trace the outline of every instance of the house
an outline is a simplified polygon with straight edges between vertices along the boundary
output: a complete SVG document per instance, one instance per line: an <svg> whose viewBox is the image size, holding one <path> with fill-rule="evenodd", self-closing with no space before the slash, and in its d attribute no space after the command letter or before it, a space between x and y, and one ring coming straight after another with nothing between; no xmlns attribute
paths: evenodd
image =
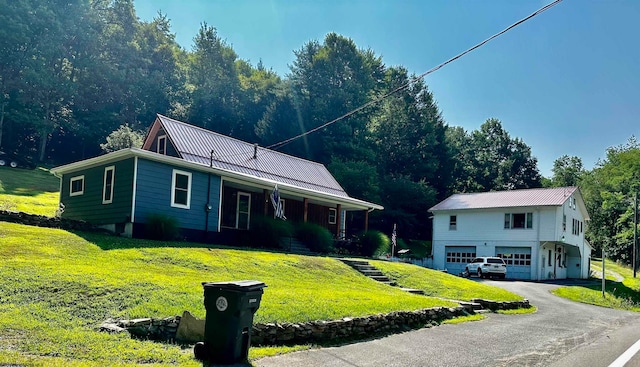
<svg viewBox="0 0 640 367"><path fill-rule="evenodd" d="M61 179L60 203L64 205L63 217L87 221L126 236L143 237L148 216L157 213L177 218L182 237L196 241L219 241L251 228L252 219L259 215L274 216L274 210L270 197L277 186L279 194L279 201L287 220L295 222L311 222L326 227L337 239L347 233L347 212L361 212L355 225L360 231L368 228L368 213L383 206L350 197L323 165L264 148L163 116L158 115L146 137L142 149L126 149L54 168L52 172Z"/></svg>
<svg viewBox="0 0 640 367"><path fill-rule="evenodd" d="M478 256L495 256L503 258L507 265L507 277L515 279L541 280L589 277L591 247L584 237L589 216L580 191L577 187L560 187L517 190L453 195L429 209L433 214L433 263L435 269L445 269L451 273L457 274L464 271L465 265Z"/></svg>

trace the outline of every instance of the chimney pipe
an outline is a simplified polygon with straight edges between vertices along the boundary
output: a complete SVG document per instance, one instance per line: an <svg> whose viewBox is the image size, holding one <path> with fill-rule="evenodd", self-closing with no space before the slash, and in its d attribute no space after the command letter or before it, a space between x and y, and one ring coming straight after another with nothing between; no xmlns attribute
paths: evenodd
<svg viewBox="0 0 640 367"><path fill-rule="evenodd" d="M254 143L254 153L253 158L256 159L257 159L258 144L256 143Z"/></svg>

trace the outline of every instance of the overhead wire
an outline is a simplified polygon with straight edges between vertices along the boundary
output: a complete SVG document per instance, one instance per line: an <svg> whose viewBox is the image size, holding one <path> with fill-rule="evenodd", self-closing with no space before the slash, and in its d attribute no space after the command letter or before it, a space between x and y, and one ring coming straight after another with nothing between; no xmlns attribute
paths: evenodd
<svg viewBox="0 0 640 367"><path fill-rule="evenodd" d="M334 119L307 131L277 143L268 146L265 148L276 150L293 141L323 129L352 115L366 108L376 104L396 93L407 88L413 84L450 63L479 48L494 39L536 16L548 10L564 0L556 0L539 9L528 16L516 22L504 29L472 47L408 81L408 82L386 93L381 96L366 103Z"/></svg>

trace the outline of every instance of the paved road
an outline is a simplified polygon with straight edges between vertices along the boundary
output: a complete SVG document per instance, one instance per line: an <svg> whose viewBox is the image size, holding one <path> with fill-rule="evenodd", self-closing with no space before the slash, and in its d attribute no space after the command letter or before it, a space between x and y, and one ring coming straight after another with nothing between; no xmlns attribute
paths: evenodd
<svg viewBox="0 0 640 367"><path fill-rule="evenodd" d="M485 281L490 284L502 287L528 298L539 310L534 314L514 315L489 314L485 320L454 325L446 325L399 334L364 342L335 347L310 350L257 360L252 364L257 367L329 366L342 367L387 366L529 366L607 366L636 341L640 338L640 319L637 314L576 303L549 294L558 284L509 281ZM627 366L634 365L640 361L637 355Z"/></svg>

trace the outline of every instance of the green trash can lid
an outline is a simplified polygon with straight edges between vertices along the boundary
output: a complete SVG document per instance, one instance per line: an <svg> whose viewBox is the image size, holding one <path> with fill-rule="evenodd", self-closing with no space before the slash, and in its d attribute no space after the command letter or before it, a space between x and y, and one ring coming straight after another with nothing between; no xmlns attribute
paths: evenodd
<svg viewBox="0 0 640 367"><path fill-rule="evenodd" d="M253 280L243 280L241 281L217 282L203 282L202 284L204 288L213 288L226 289L238 291L251 291L260 290L265 287L267 287L265 283L259 281Z"/></svg>

